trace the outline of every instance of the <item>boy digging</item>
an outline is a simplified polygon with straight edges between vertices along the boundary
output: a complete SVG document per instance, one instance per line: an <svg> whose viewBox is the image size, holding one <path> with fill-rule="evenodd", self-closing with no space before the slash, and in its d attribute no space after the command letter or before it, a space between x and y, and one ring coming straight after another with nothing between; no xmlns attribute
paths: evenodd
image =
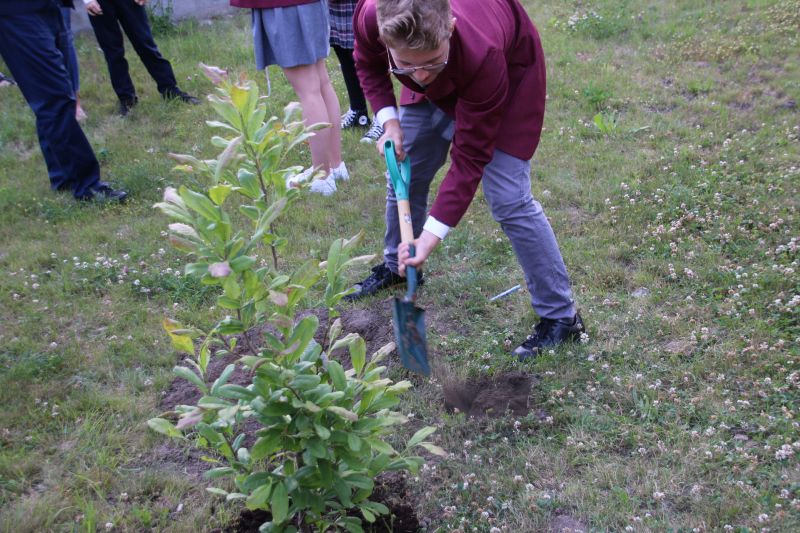
<svg viewBox="0 0 800 533"><path fill-rule="evenodd" d="M373 268L371 275L357 285L352 301L402 282L405 265L421 266L451 228L456 226L466 211L480 183L493 216L508 237L524 273L532 306L541 319L530 336L512 352L522 361L536 357L545 348L578 339L585 329L572 297L569 278L553 232L540 204L530 194L530 161L540 140L545 106L545 62L538 32L518 0L359 0L354 17L356 67L365 93L385 131L377 146L382 154L385 140L393 139L399 160L411 156L410 202L417 254L411 259L406 242L401 245L394 190L388 184L383 264ZM430 185L438 169L443 165L450 149L451 163L426 220L427 200ZM402 83L399 111L394 97L390 72Z"/></svg>

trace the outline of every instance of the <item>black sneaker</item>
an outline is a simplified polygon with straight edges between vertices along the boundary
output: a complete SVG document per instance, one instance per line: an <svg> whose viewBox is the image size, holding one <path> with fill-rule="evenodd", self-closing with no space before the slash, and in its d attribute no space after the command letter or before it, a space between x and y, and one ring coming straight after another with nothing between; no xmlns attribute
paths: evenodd
<svg viewBox="0 0 800 533"><path fill-rule="evenodd" d="M385 263L383 263L372 268L372 273L365 279L361 282L355 285L356 292L344 297L342 300L352 302L373 295L382 290L405 283L405 278L391 271ZM419 286L424 285L422 274L419 274L418 281Z"/></svg>
<svg viewBox="0 0 800 533"><path fill-rule="evenodd" d="M119 105L119 113L122 117L126 117L134 106L136 106L138 102L138 97L135 96L132 98L121 99Z"/></svg>
<svg viewBox="0 0 800 533"><path fill-rule="evenodd" d="M177 87L167 90L162 93L162 97L166 100L176 100L176 99L188 104L197 105L201 103L199 99L183 91Z"/></svg>
<svg viewBox="0 0 800 533"><path fill-rule="evenodd" d="M123 203L127 200L128 193L122 190L113 189L111 186L104 182L99 182L96 186L91 188L88 194L77 199L84 201L88 201L100 203Z"/></svg>
<svg viewBox="0 0 800 533"><path fill-rule="evenodd" d="M576 313L572 320L560 321L542 318L538 324L534 327L534 331L532 335L528 336L526 340L512 352L521 361L525 361L536 357L541 354L544 348L556 346L568 341L576 341L580 340L581 334L585 332L585 328L580 314Z"/></svg>
<svg viewBox="0 0 800 533"><path fill-rule="evenodd" d="M356 128L356 127L367 128L370 123L366 110L356 111L349 109L341 118L341 130Z"/></svg>
<svg viewBox="0 0 800 533"><path fill-rule="evenodd" d="M371 144L376 142L384 135L384 130L381 125L378 124L377 120L373 119L372 125L368 131L363 136L360 141L362 143L366 143Z"/></svg>

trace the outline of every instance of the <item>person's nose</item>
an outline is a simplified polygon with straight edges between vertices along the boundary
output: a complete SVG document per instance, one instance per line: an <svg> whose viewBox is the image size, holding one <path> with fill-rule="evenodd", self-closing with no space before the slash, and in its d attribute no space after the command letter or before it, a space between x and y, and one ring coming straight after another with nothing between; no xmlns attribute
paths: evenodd
<svg viewBox="0 0 800 533"><path fill-rule="evenodd" d="M426 85L429 80L431 76L430 72L423 69L419 69L413 73L413 77L416 82L422 85Z"/></svg>

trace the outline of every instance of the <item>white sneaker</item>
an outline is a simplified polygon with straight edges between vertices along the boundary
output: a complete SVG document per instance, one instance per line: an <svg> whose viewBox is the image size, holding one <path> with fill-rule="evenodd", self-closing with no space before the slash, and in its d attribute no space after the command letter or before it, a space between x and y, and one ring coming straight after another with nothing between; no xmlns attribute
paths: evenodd
<svg viewBox="0 0 800 533"><path fill-rule="evenodd" d="M377 120L373 117L372 125L368 131L363 136L360 141L362 143L373 143L377 142L384 133L384 130L381 125L378 124Z"/></svg>
<svg viewBox="0 0 800 533"><path fill-rule="evenodd" d="M312 182L310 187L310 191L314 193L322 194L324 196L330 196L334 194L337 190L335 177L332 173L323 179L318 179Z"/></svg>
<svg viewBox="0 0 800 533"><path fill-rule="evenodd" d="M336 168L332 169L331 174L335 180L339 180L346 181L350 179L349 173L346 166L343 160Z"/></svg>

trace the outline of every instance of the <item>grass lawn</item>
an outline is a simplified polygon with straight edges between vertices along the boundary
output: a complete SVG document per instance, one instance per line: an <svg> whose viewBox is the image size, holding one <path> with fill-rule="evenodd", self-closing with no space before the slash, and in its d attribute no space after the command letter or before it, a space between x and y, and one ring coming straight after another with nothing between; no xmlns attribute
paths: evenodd
<svg viewBox="0 0 800 533"><path fill-rule="evenodd" d="M523 366L507 355L537 321L524 290L491 303L489 297L524 281L511 249L479 192L464 219L429 260L420 304L428 310L429 348L445 373L424 381L394 366L389 377L415 381L400 410L414 417L405 440L417 425L437 425L434 441L450 453L407 480L408 499L427 531L542 531L569 528L596 531L800 531L800 274L800 0L597 0L578 2L525 0L547 53L549 92L545 131L532 165L532 187L555 228L589 335L588 342L566 346ZM172 171L171 151L209 158L218 154L205 121L215 119L209 105L165 104L132 49L128 57L141 102L128 118L119 118L103 58L91 33L77 36L82 101L90 117L83 126L100 160L104 178L128 190L132 199L124 206L87 206L50 191L31 112L15 88L0 88L0 531L227 531L242 509L204 492L208 482L186 467L193 448L172 448L144 423L158 414L178 358L160 324L165 316L204 328L220 316L212 289L181 273L185 259L166 242L167 218L152 208L168 185L192 184L192 178ZM384 187L383 164L373 146L359 144L360 133L345 133L343 150L352 177L329 199L307 193L282 222L290 241L283 256L290 266L324 254L333 239L367 231L361 254L382 252ZM248 14L235 18L185 23L155 38L184 90L203 97L214 89L196 67L200 61L250 75L266 91L266 79L255 71ZM442 389L451 380L493 376L519 370L536 375L528 414L471 418L444 410ZM269 106L277 115L294 96L282 73L273 68ZM344 84L333 56L328 66L346 111ZM389 308L383 297L348 306L351 311ZM305 146L294 154L296 164L310 164ZM354 269L352 282L366 274Z"/></svg>

